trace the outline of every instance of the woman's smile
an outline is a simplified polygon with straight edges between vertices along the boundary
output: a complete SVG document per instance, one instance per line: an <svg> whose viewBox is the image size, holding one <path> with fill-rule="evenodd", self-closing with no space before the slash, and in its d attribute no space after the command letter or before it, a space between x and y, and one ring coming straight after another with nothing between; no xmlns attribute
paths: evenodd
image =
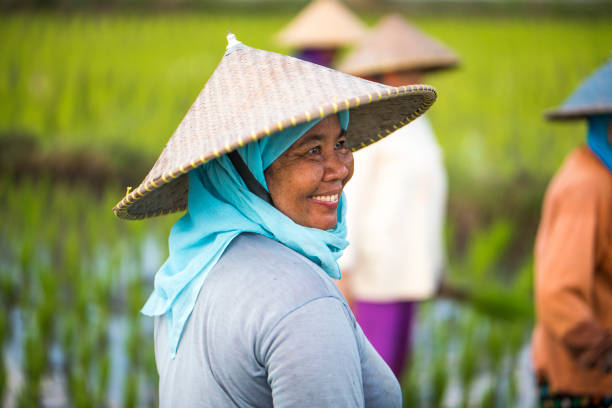
<svg viewBox="0 0 612 408"><path fill-rule="evenodd" d="M322 202L329 205L333 204L337 205L339 201L340 194L336 193L337 194L321 195L313 196L312 199L316 201Z"/></svg>
<svg viewBox="0 0 612 408"><path fill-rule="evenodd" d="M337 209L344 185L348 182L353 173L353 154L346 145L346 138L335 114L322 120L314 126L299 139L264 171L267 185L275 207L295 222L304 226L326 230L333 229L337 223Z"/></svg>

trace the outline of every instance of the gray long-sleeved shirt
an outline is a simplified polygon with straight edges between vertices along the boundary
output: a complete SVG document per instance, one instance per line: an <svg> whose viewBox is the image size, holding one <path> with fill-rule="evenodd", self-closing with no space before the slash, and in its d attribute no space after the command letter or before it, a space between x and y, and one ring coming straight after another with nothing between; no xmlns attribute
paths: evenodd
<svg viewBox="0 0 612 408"><path fill-rule="evenodd" d="M181 338L175 359L170 358L165 317L155 319L155 356L160 379L160 407L401 407L401 393L399 385L392 372L366 339L339 290L321 268L296 252L275 241L256 234L242 234L231 243L204 283Z"/></svg>

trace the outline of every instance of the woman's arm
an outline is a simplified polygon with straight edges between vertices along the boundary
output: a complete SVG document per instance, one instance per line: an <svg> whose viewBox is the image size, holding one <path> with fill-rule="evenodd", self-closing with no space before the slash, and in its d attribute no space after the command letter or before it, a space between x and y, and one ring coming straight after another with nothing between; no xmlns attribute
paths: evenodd
<svg viewBox="0 0 612 408"><path fill-rule="evenodd" d="M593 313L595 301L593 288L596 263L596 238L598 197L592 186L585 184L569 186L546 200L542 221L538 233L535 258L536 278L536 311L541 324L562 343L574 357L578 363L588 368L594 366L612 346L612 336L599 323Z"/></svg>

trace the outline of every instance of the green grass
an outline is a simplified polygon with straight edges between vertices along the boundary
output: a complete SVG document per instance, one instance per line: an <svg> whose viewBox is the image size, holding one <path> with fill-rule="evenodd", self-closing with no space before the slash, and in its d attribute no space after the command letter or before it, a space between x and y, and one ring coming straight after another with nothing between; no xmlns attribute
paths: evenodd
<svg viewBox="0 0 612 408"><path fill-rule="evenodd" d="M607 39L612 38L612 20L524 19L479 19L458 22L450 20L423 22L422 27L458 52L462 60L462 66L454 72L430 78L432 83L438 88L440 96L431 113L432 120L444 149L449 169L461 171L456 176L451 173L452 181L461 184L477 181L483 178L506 179L524 173L547 177L555 170L566 153L584 138L585 132L582 122L559 125L544 121L542 112L559 105L585 77L609 58L612 46ZM461 180L463 176L475 177L476 180Z"/></svg>
<svg viewBox="0 0 612 408"><path fill-rule="evenodd" d="M143 18L134 16L46 15L18 15L0 18L0 70L1 74L0 97L9 103L0 107L0 130L18 129L33 133L48 148L63 146L97 146L120 143L142 151L152 157L159 153L223 55L226 29L231 29L252 46L270 48L269 29L279 27L284 20L278 17L253 19L245 17L194 15L151 16Z"/></svg>
<svg viewBox="0 0 612 408"><path fill-rule="evenodd" d="M242 15L226 13L213 14L127 15L93 15L19 14L0 17L0 98L5 101L0 107L0 131L21 130L34 134L46 148L85 146L92 147L120 144L142 151L153 158L159 153L221 58L225 44L225 31L230 28L245 44L264 49L282 51L272 38L291 17L283 14ZM425 80L438 88L439 98L430 115L444 150L453 185L476 182L483 178L505 179L523 172L549 177L566 152L583 138L582 124L552 125L542 119L542 111L560 103L584 77L609 57L612 18L593 19L441 18L423 17L414 23L456 51L463 61L459 69L430 76ZM375 16L362 16L368 21L375 21Z"/></svg>

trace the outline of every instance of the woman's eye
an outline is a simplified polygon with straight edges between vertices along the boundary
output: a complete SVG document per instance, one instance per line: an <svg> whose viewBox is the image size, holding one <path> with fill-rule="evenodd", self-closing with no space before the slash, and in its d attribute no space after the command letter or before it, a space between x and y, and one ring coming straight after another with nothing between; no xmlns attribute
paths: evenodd
<svg viewBox="0 0 612 408"><path fill-rule="evenodd" d="M338 149L346 147L346 140L341 140L337 142L335 146L337 150Z"/></svg>
<svg viewBox="0 0 612 408"><path fill-rule="evenodd" d="M320 146L317 146L312 148L308 151L310 154L317 154L321 152L321 150Z"/></svg>

